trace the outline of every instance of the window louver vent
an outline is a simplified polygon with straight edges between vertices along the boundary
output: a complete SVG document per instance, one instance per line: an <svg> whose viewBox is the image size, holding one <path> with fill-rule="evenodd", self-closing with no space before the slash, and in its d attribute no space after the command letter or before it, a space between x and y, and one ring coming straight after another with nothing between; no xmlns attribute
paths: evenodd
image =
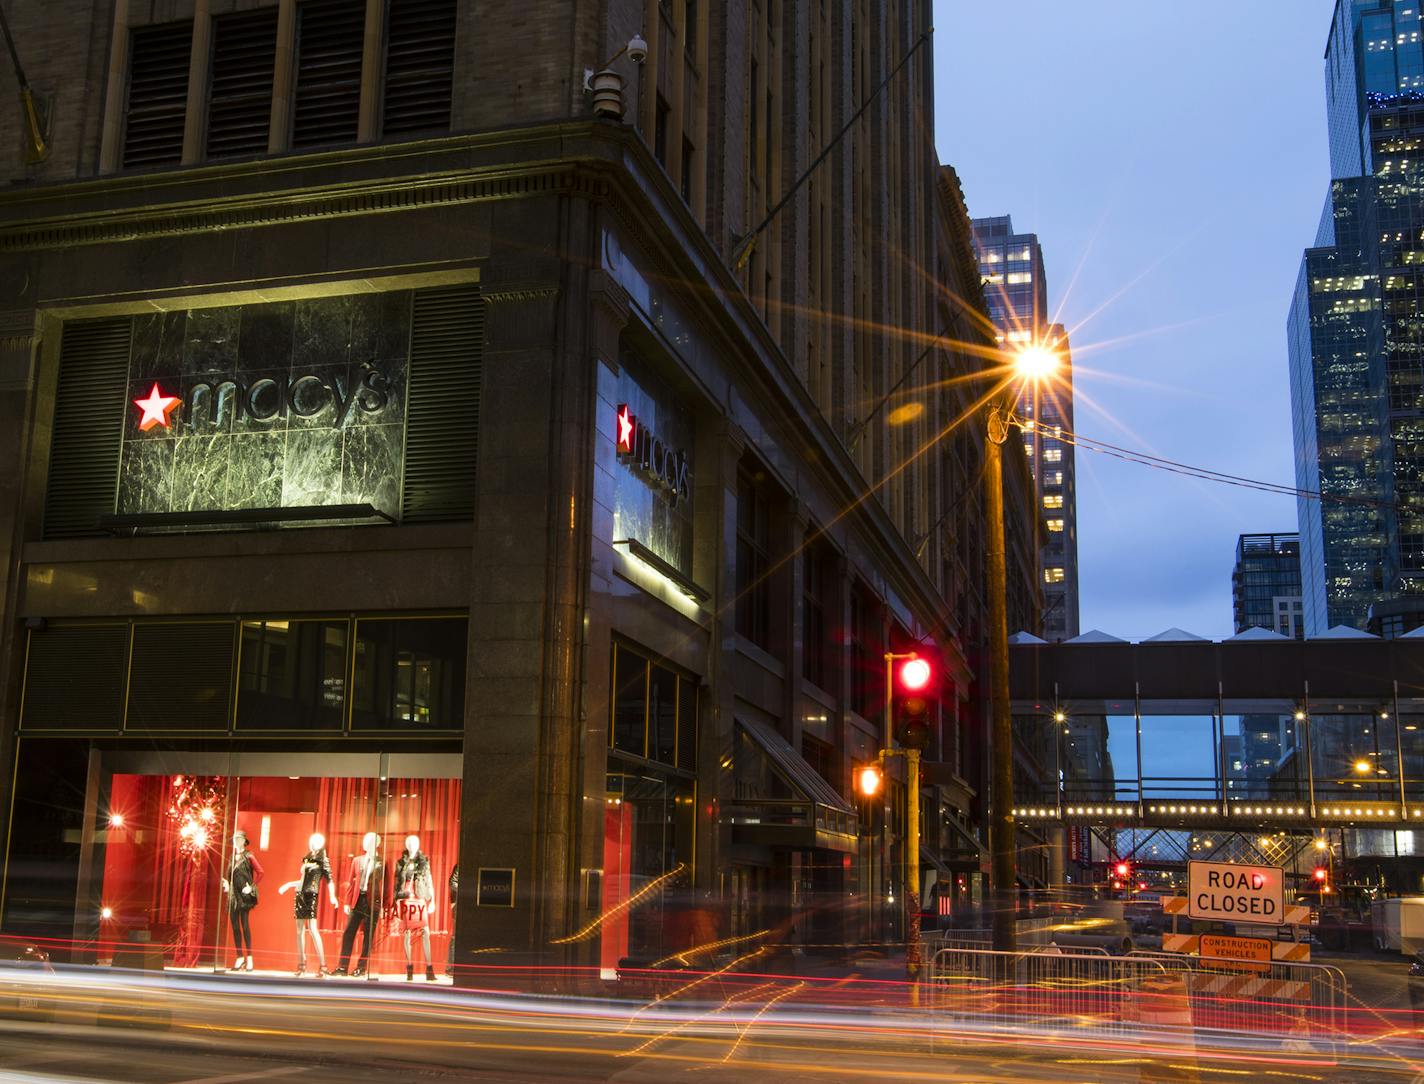
<svg viewBox="0 0 1424 1084"><path fill-rule="evenodd" d="M415 132L448 130L450 126L456 15L456 0L390 0L383 111L383 134L387 136Z"/></svg>
<svg viewBox="0 0 1424 1084"><path fill-rule="evenodd" d="M121 318L70 322L64 326L49 467L44 532L47 539L99 535L98 517L114 511L123 415L115 412L114 404L123 400L127 383L132 318Z"/></svg>
<svg viewBox="0 0 1424 1084"><path fill-rule="evenodd" d="M125 729L227 730L229 723L236 624L230 622L135 624L134 629Z"/></svg>
<svg viewBox="0 0 1424 1084"><path fill-rule="evenodd" d="M192 21L188 21L138 28L132 31L123 166L127 168L178 163L182 158L186 104L192 42Z"/></svg>
<svg viewBox="0 0 1424 1084"><path fill-rule="evenodd" d="M264 154L268 149L277 35L278 8L268 8L221 16L215 20L208 115L206 155L211 158Z"/></svg>
<svg viewBox="0 0 1424 1084"><path fill-rule="evenodd" d="M363 0L310 0L299 7L298 52L292 142L294 147L354 142L358 134L365 9Z"/></svg>
<svg viewBox="0 0 1424 1084"><path fill-rule="evenodd" d="M477 285L420 290L414 293L410 360L402 521L408 523L470 519L473 515L481 390L484 308Z"/></svg>
<svg viewBox="0 0 1424 1084"><path fill-rule="evenodd" d="M122 720L130 632L126 625L85 626L60 626L31 631L29 635L21 729L118 730Z"/></svg>

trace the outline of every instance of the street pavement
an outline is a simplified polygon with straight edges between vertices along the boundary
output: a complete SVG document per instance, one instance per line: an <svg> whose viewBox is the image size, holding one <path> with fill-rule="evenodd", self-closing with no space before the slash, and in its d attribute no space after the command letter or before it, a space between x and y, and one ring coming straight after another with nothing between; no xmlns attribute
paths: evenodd
<svg viewBox="0 0 1424 1084"><path fill-rule="evenodd" d="M879 1081L1157 1082L1214 1081L1237 1077L1272 1081L1414 1081L1424 1069L1424 1052L1384 1042L1332 1045L1297 1041L1217 1040L1165 1035L1158 1029L1100 1031L1034 1025L985 1027L925 1009L850 1001L830 1005L796 1001L806 983L794 979L751 983L715 996L640 1003L546 995L403 988L370 990L359 984L271 981L238 976L178 979L92 969L62 969L56 976L0 974L0 1054L0 1081L30 1084L222 1084L262 1080L396 1084L448 1080L488 1082L593 1081L645 1084L684 1080L701 1084L748 1081L794 1084Z"/></svg>

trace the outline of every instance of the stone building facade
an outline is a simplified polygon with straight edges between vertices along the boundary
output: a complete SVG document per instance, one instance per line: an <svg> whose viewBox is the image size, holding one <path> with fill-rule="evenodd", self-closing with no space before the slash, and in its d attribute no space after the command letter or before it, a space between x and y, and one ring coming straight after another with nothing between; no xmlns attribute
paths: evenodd
<svg viewBox="0 0 1424 1084"><path fill-rule="evenodd" d="M876 938L897 928L904 786L873 810L851 798L850 773L885 745L882 652L916 648L941 663L940 724L928 756L926 853L947 908L975 897L983 796L981 398L992 382L950 382L985 368L982 308L961 198L933 156L928 2L698 4L687 0L511 4L493 0L61 0L12 12L13 33L48 123L49 156L27 163L15 113L0 114L0 280L8 283L0 345L0 548L0 789L6 852L3 929L75 944L79 958L104 957L114 943L163 942L169 967L218 964L229 947L219 883L237 831L278 869L321 833L343 886L371 832L386 863L374 906L402 894L389 875L409 838L431 858L436 968L470 966L481 948L615 969L698 941L770 930L808 944ZM1027 465L1009 457L1016 608L1035 608ZM747 250L739 246L907 53L904 68ZM594 116L585 68L623 76L624 117ZM371 973L400 971L398 947L379 938ZM257 934L258 968L281 958L274 931ZM643 63L617 53L636 32L648 42ZM270 895L253 913L277 922Z"/></svg>

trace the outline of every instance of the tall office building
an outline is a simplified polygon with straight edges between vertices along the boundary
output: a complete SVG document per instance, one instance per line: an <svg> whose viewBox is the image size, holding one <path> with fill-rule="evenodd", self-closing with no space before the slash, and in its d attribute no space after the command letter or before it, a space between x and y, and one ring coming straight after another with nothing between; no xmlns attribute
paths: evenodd
<svg viewBox="0 0 1424 1084"><path fill-rule="evenodd" d="M1040 510L1039 566L1043 595L1043 635L1051 641L1077 637L1079 630L1075 463L1074 446L1059 435L1073 429L1073 394L1071 352L1064 326L1051 322L1042 249L1036 234L1015 232L1010 215L974 219L973 226L985 297L1001 348L1011 350L1040 345L1056 350L1062 360L1058 379L1018 406L1024 415L1041 423L1023 435L1033 469L1036 502Z"/></svg>
<svg viewBox="0 0 1424 1084"><path fill-rule="evenodd" d="M1250 628L1264 628L1292 638L1304 638L1304 628L1301 583L1299 535L1294 533L1240 535L1236 550L1236 561L1232 579L1234 624L1238 633Z"/></svg>
<svg viewBox="0 0 1424 1084"><path fill-rule="evenodd" d="M1303 490L1321 492L1322 499L1302 498L1299 503L1303 606L1307 631L1313 634L1339 624L1367 627L1372 609L1388 608L1400 624L1418 624L1411 615L1424 605L1424 353L1424 230L1424 180L1418 149L1424 141L1424 46L1418 0L1338 0L1326 54L1326 78L1333 177L1314 247L1305 251L1288 322L1297 484Z"/></svg>

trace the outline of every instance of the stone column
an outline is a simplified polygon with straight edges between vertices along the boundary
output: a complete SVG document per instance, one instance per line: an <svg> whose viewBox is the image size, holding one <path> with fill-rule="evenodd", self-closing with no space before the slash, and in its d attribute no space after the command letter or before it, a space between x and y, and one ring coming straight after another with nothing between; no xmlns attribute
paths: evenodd
<svg viewBox="0 0 1424 1084"><path fill-rule="evenodd" d="M747 439L741 429L724 418L713 418L698 426L696 466L693 482L695 509L694 575L712 592L709 654L699 708L699 745L697 767L699 783L696 842L697 892L725 896L732 830L720 816L724 807L734 796L732 761L734 730L734 677L737 657L735 632L737 469Z"/></svg>
<svg viewBox="0 0 1424 1084"><path fill-rule="evenodd" d="M471 964L470 949L488 946L510 950L501 960L563 958L556 941L574 929L581 780L578 776L584 705L584 618L590 516L593 382L594 366L587 345L587 251L592 208L585 202L562 198L513 204L503 217L482 285L487 306L475 523L473 533L461 855L462 887L456 963ZM480 866L515 870L515 904L511 909L474 906Z"/></svg>

